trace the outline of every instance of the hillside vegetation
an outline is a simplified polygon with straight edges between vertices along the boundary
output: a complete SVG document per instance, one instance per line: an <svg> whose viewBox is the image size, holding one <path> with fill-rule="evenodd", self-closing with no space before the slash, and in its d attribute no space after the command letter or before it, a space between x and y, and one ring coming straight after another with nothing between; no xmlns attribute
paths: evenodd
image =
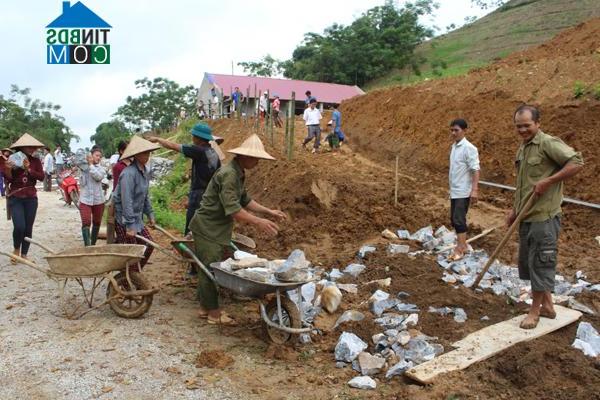
<svg viewBox="0 0 600 400"><path fill-rule="evenodd" d="M593 17L600 16L600 0L513 0L486 16L461 28L426 42L417 47L415 55L427 60L421 69L421 75L416 75L411 69L397 70L380 79L373 81L366 85L366 89L371 89L404 83L411 83L431 78L462 75L472 69L486 65L513 52L535 46L547 41L564 29L575 26ZM432 64L438 65L432 69ZM440 64L447 66L444 69Z"/></svg>

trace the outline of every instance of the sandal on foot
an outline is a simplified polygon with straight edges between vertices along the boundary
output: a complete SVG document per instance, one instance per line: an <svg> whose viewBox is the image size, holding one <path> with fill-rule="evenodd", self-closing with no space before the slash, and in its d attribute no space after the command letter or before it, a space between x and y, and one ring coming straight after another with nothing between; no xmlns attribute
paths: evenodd
<svg viewBox="0 0 600 400"><path fill-rule="evenodd" d="M532 322L527 322L526 324L527 317L525 317L523 321L520 324L520 328L523 329L532 329L536 328L539 322L539 317L535 318Z"/></svg>
<svg viewBox="0 0 600 400"><path fill-rule="evenodd" d="M542 317L550 319L555 319L557 314L556 315L556 311L552 310L552 311L541 309L540 312L540 317Z"/></svg>
<svg viewBox="0 0 600 400"><path fill-rule="evenodd" d="M207 319L208 317L208 311L207 311L203 309L199 310L197 314L198 318L203 319Z"/></svg>
<svg viewBox="0 0 600 400"><path fill-rule="evenodd" d="M237 326L237 324L235 320L226 314L224 313L217 319L212 318L208 315L207 320L208 324L214 325L233 326Z"/></svg>

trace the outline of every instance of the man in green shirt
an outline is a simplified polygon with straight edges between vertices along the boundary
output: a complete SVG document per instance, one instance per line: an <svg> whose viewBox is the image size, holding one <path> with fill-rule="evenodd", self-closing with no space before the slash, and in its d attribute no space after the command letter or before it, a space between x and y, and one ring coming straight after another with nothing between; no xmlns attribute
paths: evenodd
<svg viewBox="0 0 600 400"><path fill-rule="evenodd" d="M196 255L201 262L207 267L212 263L221 261L231 253L230 245L234 222L249 223L266 233L273 236L278 233L279 227L269 219L258 217L252 213L256 213L281 220L288 218L282 211L270 209L261 205L249 197L244 186L245 170L254 168L258 163L260 159L275 160L265 151L262 143L257 135L253 135L236 148L228 151L235 155L232 161L222 167L214 174L205 191L200 206L189 224L193 235ZM219 303L217 287L204 273L199 272L197 294L201 303L200 318L207 318L209 323L216 324L234 325L235 321L221 310Z"/></svg>
<svg viewBox="0 0 600 400"><path fill-rule="evenodd" d="M563 181L577 174L583 167L582 155L557 138L543 133L540 129L540 113L534 106L522 105L515 112L514 121L517 132L523 140L516 157L517 179L516 190L513 208L506 218L507 227L511 225L525 205L530 195L536 196L534 204L519 226L519 275L521 279L530 280L531 284L533 301L529 312L520 325L522 329L532 329L537 326L540 316L553 319L556 315L552 301L557 260L557 244L560 228L561 206L563 195Z"/></svg>

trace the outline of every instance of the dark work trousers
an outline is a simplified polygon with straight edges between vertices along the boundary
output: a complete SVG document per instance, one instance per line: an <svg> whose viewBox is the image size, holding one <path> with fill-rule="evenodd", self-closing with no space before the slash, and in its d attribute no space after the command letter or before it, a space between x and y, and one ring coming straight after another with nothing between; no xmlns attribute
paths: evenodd
<svg viewBox="0 0 600 400"><path fill-rule="evenodd" d="M190 222L199 206L203 196L204 190L191 190L188 196L188 206L186 214L186 220L184 234L186 235L190 232L189 227Z"/></svg>
<svg viewBox="0 0 600 400"><path fill-rule="evenodd" d="M3 172L1 170L0 173L0 192L1 196L5 196L5 188Z"/></svg>
<svg viewBox="0 0 600 400"><path fill-rule="evenodd" d="M9 206L11 211L13 224L13 243L14 249L20 249L22 255L27 255L30 244L23 239L26 237L32 238L32 232L38 206L38 201L37 197L20 198L12 197L9 200Z"/></svg>

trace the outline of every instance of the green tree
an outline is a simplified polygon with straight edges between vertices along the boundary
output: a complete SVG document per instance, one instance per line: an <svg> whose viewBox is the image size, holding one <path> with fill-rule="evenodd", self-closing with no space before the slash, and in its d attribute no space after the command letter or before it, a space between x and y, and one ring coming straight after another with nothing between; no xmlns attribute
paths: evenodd
<svg viewBox="0 0 600 400"><path fill-rule="evenodd" d="M239 62L238 65L242 67L250 76L258 76L271 77L280 74L283 70L282 66L282 62L274 58L269 54L268 54L260 60L256 62L249 61L247 62Z"/></svg>
<svg viewBox="0 0 600 400"><path fill-rule="evenodd" d="M102 123L96 128L95 133L90 139L102 148L105 155L108 155L116 153L118 148L118 143L122 140L128 140L132 133L128 130L123 122L116 120Z"/></svg>
<svg viewBox="0 0 600 400"><path fill-rule="evenodd" d="M492 9L502 6L508 1L504 0L471 0L471 3L476 6L483 10Z"/></svg>
<svg viewBox="0 0 600 400"><path fill-rule="evenodd" d="M121 106L114 115L120 121L124 123L131 129L165 131L175 126L181 108L186 110L187 115L192 115L195 111L197 96L196 89L192 86L181 86L177 83L165 78L159 77L152 80L145 78L134 81L137 88L144 92L136 97L128 96L125 105Z"/></svg>
<svg viewBox="0 0 600 400"><path fill-rule="evenodd" d="M52 149L57 145L68 151L71 139L80 140L66 124L64 118L56 113L61 107L53 103L31 98L29 88L20 89L17 85L12 85L8 97L0 96L0 147L6 147L12 143L25 132L29 133Z"/></svg>
<svg viewBox="0 0 600 400"><path fill-rule="evenodd" d="M293 51L292 59L280 64L284 67L284 76L289 78L362 85L366 82L379 77L393 69L415 65L414 48L424 40L433 36L433 30L422 25L419 21L420 17L431 13L438 5L432 0L418 0L398 8L393 0L387 0L384 5L372 8L365 12L349 26L335 24L325 29L324 34L306 33L303 42Z"/></svg>

